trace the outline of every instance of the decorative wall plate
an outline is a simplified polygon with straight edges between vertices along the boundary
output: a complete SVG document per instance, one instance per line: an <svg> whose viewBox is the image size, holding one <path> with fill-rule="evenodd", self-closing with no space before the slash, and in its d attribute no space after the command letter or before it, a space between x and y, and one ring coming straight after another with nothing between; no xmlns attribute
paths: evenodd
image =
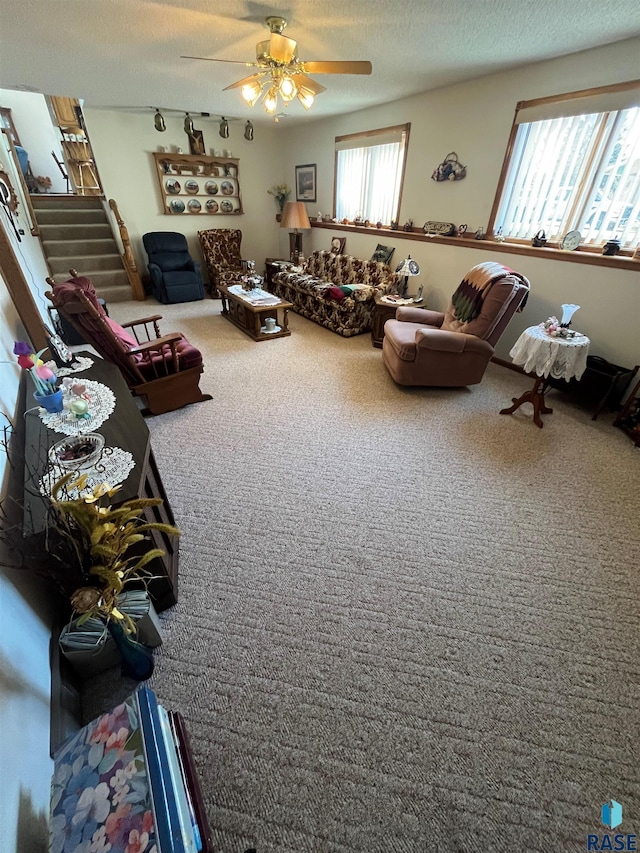
<svg viewBox="0 0 640 853"><path fill-rule="evenodd" d="M193 213L199 213L201 209L201 202L197 199L190 199L187 205L188 210Z"/></svg>
<svg viewBox="0 0 640 853"><path fill-rule="evenodd" d="M219 190L218 184L214 181L209 180L205 184L205 189L208 194L212 195L216 195Z"/></svg>
<svg viewBox="0 0 640 853"><path fill-rule="evenodd" d="M232 212L234 208L232 202L228 200L223 200L221 203L221 208L222 212L227 213L228 213Z"/></svg>
<svg viewBox="0 0 640 853"><path fill-rule="evenodd" d="M582 238L580 231L576 230L571 230L565 235L560 245L560 248L571 251L577 249L581 242Z"/></svg>
<svg viewBox="0 0 640 853"><path fill-rule="evenodd" d="M174 179L167 180L165 185L168 192L172 194L177 194L181 191L181 186L179 182Z"/></svg>
<svg viewBox="0 0 640 853"><path fill-rule="evenodd" d="M199 192L199 185L197 181L191 179L186 181L185 185L185 189L188 193L195 194Z"/></svg>
<svg viewBox="0 0 640 853"><path fill-rule="evenodd" d="M184 212L185 208L184 202L179 199L173 199L170 203L170 208L172 213L180 213Z"/></svg>
<svg viewBox="0 0 640 853"><path fill-rule="evenodd" d="M234 185L230 181L226 180L221 183L222 194L227 195L234 195Z"/></svg>
<svg viewBox="0 0 640 853"><path fill-rule="evenodd" d="M442 236L448 236L456 234L456 227L454 223L434 221L426 221L423 226L423 232L426 234L436 234Z"/></svg>
<svg viewBox="0 0 640 853"><path fill-rule="evenodd" d="M206 202L206 208L208 212L213 213L217 212L218 210L218 203L213 199L208 199Z"/></svg>

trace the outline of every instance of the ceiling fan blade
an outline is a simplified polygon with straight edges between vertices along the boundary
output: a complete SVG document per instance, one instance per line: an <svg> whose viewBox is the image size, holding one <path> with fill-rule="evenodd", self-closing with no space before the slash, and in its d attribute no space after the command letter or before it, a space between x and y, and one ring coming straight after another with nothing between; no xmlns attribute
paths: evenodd
<svg viewBox="0 0 640 853"><path fill-rule="evenodd" d="M309 77L304 73L294 74L292 78L298 87L303 86L309 90L315 95L317 95L326 90L326 88Z"/></svg>
<svg viewBox="0 0 640 853"><path fill-rule="evenodd" d="M181 55L180 58L189 59L208 61L221 62L232 64L238 64L242 65L246 67L259 67L258 63L252 62L237 61L231 60L212 58L208 57L190 56Z"/></svg>
<svg viewBox="0 0 640 853"><path fill-rule="evenodd" d="M287 63L291 61L296 55L297 42L294 40L277 33L272 33L269 40L269 51L271 58L278 62Z"/></svg>
<svg viewBox="0 0 640 853"><path fill-rule="evenodd" d="M254 81L259 80L263 76L265 72L260 73L255 73L248 76L224 88L223 91L241 87Z"/></svg>
<svg viewBox="0 0 640 853"><path fill-rule="evenodd" d="M338 74L354 74L369 75L372 71L372 64L368 61L312 61L301 63L305 73Z"/></svg>

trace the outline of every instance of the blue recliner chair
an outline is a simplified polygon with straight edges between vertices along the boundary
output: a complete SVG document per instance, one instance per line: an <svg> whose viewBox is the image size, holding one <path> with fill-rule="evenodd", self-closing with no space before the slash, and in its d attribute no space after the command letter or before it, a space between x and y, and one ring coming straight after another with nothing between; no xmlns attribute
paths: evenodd
<svg viewBox="0 0 640 853"><path fill-rule="evenodd" d="M152 295L159 301L165 304L199 300L204 298L204 288L199 264L192 259L188 250L187 240L183 234L174 232L151 232L143 235L143 243L149 258L148 268L152 284Z"/></svg>

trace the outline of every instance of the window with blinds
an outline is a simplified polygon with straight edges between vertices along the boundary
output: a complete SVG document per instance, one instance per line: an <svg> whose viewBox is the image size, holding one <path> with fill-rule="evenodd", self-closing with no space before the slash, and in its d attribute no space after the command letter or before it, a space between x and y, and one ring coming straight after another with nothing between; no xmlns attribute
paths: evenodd
<svg viewBox="0 0 640 853"><path fill-rule="evenodd" d="M598 247L610 239L618 238L623 249L635 247L640 241L640 81L633 81L627 84L552 98L519 103L517 111L506 166L493 221L494 234L499 228L504 238L529 239L541 229L549 242L559 241L570 230L581 231L582 245Z"/></svg>
<svg viewBox="0 0 640 853"><path fill-rule="evenodd" d="M410 125L408 124L336 138L335 189L335 218L353 221L357 216L372 223L382 222L385 226L398 219Z"/></svg>

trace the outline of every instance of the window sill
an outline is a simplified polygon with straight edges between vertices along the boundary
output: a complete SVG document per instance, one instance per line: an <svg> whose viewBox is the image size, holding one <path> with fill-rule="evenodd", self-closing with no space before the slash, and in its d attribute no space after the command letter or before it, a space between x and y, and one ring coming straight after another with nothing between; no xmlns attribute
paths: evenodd
<svg viewBox="0 0 640 853"><path fill-rule="evenodd" d="M410 232L397 229L369 227L311 221L312 228L316 228L358 233L405 239L428 243L428 242L465 248L479 249L490 246L490 252L517 254L557 261L576 263L630 270L640 270L640 260L627 256L604 256L595 252L575 250L571 251L547 247L538 248L526 244L497 241L492 238L480 240L470 237L427 235L420 231L414 230Z"/></svg>

